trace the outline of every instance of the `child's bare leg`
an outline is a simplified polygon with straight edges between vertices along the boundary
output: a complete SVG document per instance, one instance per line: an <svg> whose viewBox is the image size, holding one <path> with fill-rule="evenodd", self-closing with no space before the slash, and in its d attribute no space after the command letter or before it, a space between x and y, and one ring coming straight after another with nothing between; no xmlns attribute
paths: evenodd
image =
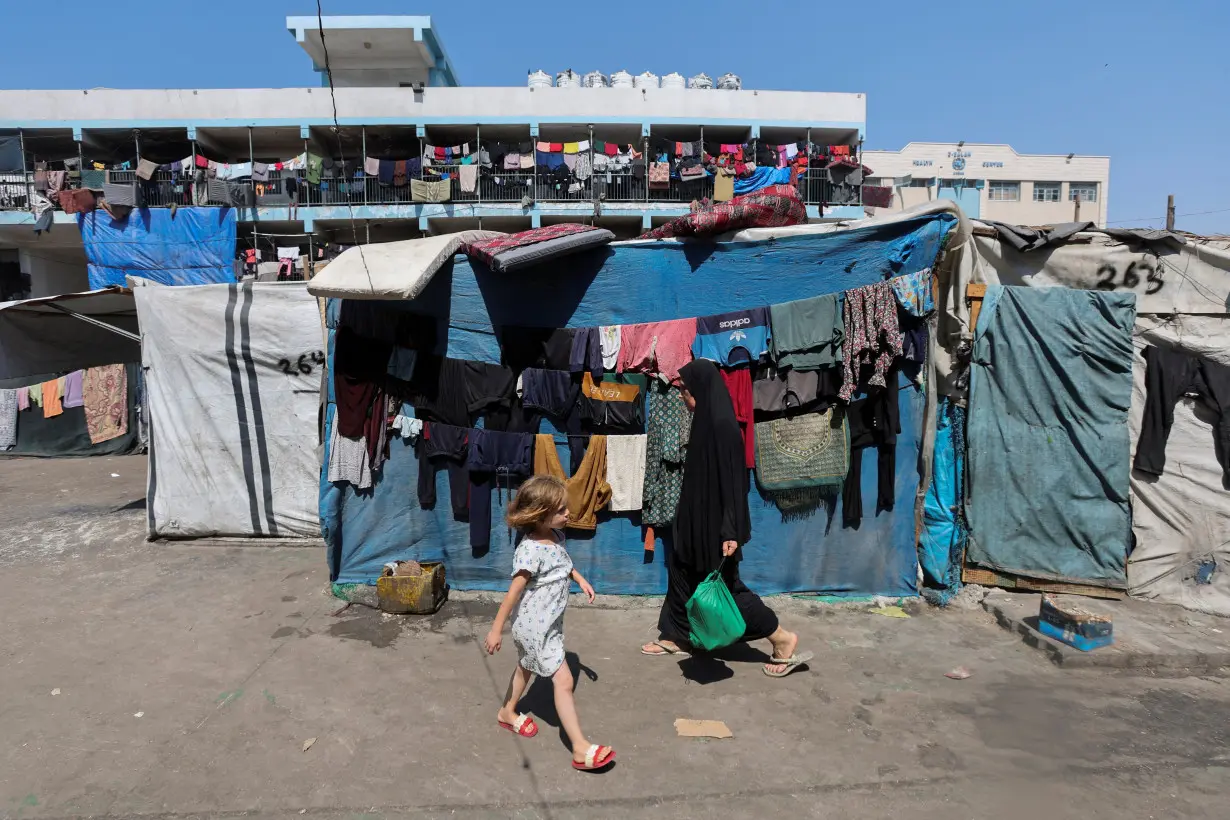
<svg viewBox="0 0 1230 820"><path fill-rule="evenodd" d="M563 663L553 677L555 707L562 725L570 741L575 761L583 763L590 744L581 731L573 693L573 677L567 663Z"/></svg>
<svg viewBox="0 0 1230 820"><path fill-rule="evenodd" d="M531 673L518 664L512 674L505 702L498 713L498 721L505 723L512 724L519 715L516 708L528 685L530 680Z"/></svg>

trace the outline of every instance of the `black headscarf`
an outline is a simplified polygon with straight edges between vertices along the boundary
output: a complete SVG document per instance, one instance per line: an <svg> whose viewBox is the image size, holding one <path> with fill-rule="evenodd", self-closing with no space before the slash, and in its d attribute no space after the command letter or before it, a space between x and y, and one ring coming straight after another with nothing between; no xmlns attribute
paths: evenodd
<svg viewBox="0 0 1230 820"><path fill-rule="evenodd" d="M699 572L711 572L722 562L722 543L732 539L741 545L749 541L751 532L748 502L749 482L742 436L729 393L715 363L698 358L679 370L684 384L696 401L676 522L674 545L675 554L682 563ZM737 552L730 560L738 560L741 554Z"/></svg>

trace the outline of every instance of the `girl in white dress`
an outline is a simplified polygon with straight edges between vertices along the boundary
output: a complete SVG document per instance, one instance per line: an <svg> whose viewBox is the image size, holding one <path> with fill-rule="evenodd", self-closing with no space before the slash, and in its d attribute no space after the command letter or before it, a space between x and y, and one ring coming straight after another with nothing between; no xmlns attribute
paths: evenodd
<svg viewBox="0 0 1230 820"><path fill-rule="evenodd" d="M518 607L511 631L519 656L519 664L512 676L508 695L496 718L500 726L525 738L535 737L539 728L528 714L520 714L515 710L533 675L553 679L555 708L573 747L573 768L589 771L606 768L616 759L613 748L589 743L581 731L573 695L574 679L564 657L563 624L571 580L575 580L591 603L594 599L594 588L575 570L563 544L562 530L568 519L566 487L560 479L542 475L529 478L520 488L509 507L506 521L522 535L514 556L511 584L484 644L490 655L501 649L503 628L514 607Z"/></svg>

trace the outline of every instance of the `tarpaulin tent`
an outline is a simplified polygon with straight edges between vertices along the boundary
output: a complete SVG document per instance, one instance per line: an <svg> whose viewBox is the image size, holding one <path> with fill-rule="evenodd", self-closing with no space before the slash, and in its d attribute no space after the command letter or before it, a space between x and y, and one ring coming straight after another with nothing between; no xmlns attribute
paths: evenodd
<svg viewBox="0 0 1230 820"><path fill-rule="evenodd" d="M126 217L118 219L101 209L77 216L88 265L89 282L92 289L123 284L128 275L170 285L183 285L235 282L234 264L237 224L235 211L230 208L202 208L184 207L176 209L135 209Z"/></svg>
<svg viewBox="0 0 1230 820"><path fill-rule="evenodd" d="M0 303L0 387L16 387L56 376L66 371L96 366L141 361L136 310L132 294L120 286L90 291Z"/></svg>
<svg viewBox="0 0 1230 820"><path fill-rule="evenodd" d="M429 282L422 282L422 269L403 266L404 278L374 291L360 266L352 283L329 282L327 291L393 299L406 292L420 292L412 301L383 303L391 308L435 316L447 323L448 356L499 362L495 326L579 327L664 320L754 307L857 287L929 268L958 217L940 210L883 220L848 230L750 229L725 242L659 241L621 243L509 276L493 276L484 266L459 258L446 261ZM832 593L907 595L916 592L917 566L913 510L923 401L919 392L903 388L900 399L902 433L896 448L896 510L866 517L859 529L843 529L823 513L801 520L785 521L752 490L752 537L743 566L743 577L760 592L817 590ZM445 560L450 583L469 590L505 588L513 546L501 526L487 555L473 557L467 529L445 510L422 511L414 494L418 466L412 448L398 438L374 488L364 491L320 477L320 515L334 582L371 584L386 561L407 557ZM595 535L575 540L570 548L576 565L602 592L658 595L666 585L662 559L647 564L635 516L603 513ZM865 452L864 496L875 497L875 454ZM335 413L331 391L326 425L333 426ZM337 306L331 302L329 314L335 325ZM336 333L330 328L330 362Z"/></svg>
<svg viewBox="0 0 1230 820"><path fill-rule="evenodd" d="M66 456L111 455L135 452L140 446L137 403L140 351L135 304L131 293L120 287L0 303L0 388L35 386L71 371L111 364L127 364L128 422L126 434L94 444L88 435L83 407L65 408L61 414L46 419L38 407L16 414L17 444L5 454L24 456Z"/></svg>
<svg viewBox="0 0 1230 820"><path fill-rule="evenodd" d="M316 498L320 462L317 454L320 383L324 357L318 301L299 283L240 284L169 287L132 279L139 317L151 423L147 505L151 537L246 536L312 537L319 533Z"/></svg>
<svg viewBox="0 0 1230 820"><path fill-rule="evenodd" d="M1146 390L1143 348L1152 344L1222 364L1230 361L1230 241L1159 232L1082 230L1028 251L1018 250L1020 236L1008 237L992 226L975 222L941 272L942 342L950 353L956 350L961 336L969 334L966 286L971 283L1105 290L1136 294L1137 314L1133 334L1133 389L1128 420L1129 445L1133 453L1140 434ZM1127 562L1127 587L1131 595L1230 616L1230 499L1214 443L1217 418L1200 400L1179 399L1166 448L1166 468L1161 477L1132 472L1130 484L1133 543ZM937 361L945 375L958 369L946 355ZM942 389L961 396L961 387L947 380Z"/></svg>

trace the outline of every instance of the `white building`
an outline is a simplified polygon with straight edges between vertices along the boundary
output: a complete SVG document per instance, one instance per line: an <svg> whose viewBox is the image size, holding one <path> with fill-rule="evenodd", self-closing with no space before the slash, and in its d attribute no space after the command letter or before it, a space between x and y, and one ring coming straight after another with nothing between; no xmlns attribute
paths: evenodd
<svg viewBox="0 0 1230 820"><path fill-rule="evenodd" d="M141 188L143 208L191 204L173 163L201 157L224 164L277 163L308 152L329 161L318 182L298 170L275 170L256 192L255 206L239 209L239 247L274 250L297 243L304 254L322 242L384 241L477 227L514 232L554 222L586 220L627 238L690 210L691 202L713 194L712 178L653 187L623 164L569 185L540 172L539 166L483 169L475 187L463 187L453 172L448 201L415 202L408 188L362 174L363 159L412 160L403 177L426 174L416 161L427 149L475 154L502 145L533 152L532 143L588 144L588 166L600 168L592 154L596 146L633 147L652 156L682 143L774 148L788 144L859 147L864 136L864 94L674 87L647 74L633 87L528 87L518 65L507 87L463 87L431 18L424 16L324 17L288 17L287 28L320 74L299 88L0 90L0 267L0 299L22 292L35 296L86 289L86 264L75 216L55 210L53 231L36 236L30 207L38 168L56 172L71 163L107 168L108 181L130 183L141 159L162 166ZM799 189L812 220L861 217L857 185L840 197L819 167L801 175ZM456 172L463 159L455 153L432 162L435 169ZM15 255L29 290L22 290L12 259ZM292 208L281 185L296 184ZM718 55L710 73L729 70ZM335 92L329 90L325 45Z"/></svg>
<svg viewBox="0 0 1230 820"><path fill-rule="evenodd" d="M863 161L872 171L866 184L894 187L892 209L898 210L935 199L953 199L972 217L1026 225L1040 225L1074 221L1091 221L1102 227L1106 224L1110 163L1109 157L1068 154L1020 154L1009 145L995 144L911 142L899 151L864 150Z"/></svg>

